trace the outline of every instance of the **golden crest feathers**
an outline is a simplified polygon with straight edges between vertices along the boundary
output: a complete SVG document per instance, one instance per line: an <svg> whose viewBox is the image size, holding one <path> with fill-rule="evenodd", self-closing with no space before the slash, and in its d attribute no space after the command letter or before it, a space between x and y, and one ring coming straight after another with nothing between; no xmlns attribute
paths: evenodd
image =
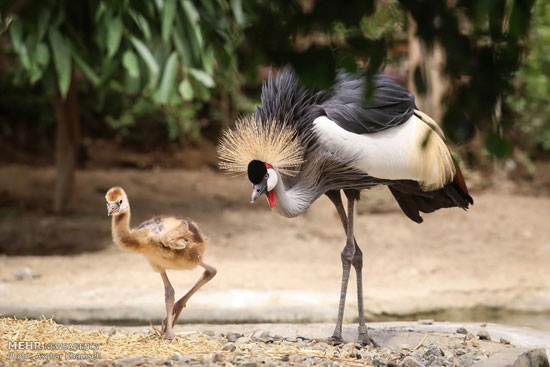
<svg viewBox="0 0 550 367"><path fill-rule="evenodd" d="M293 176L297 174L304 157L304 150L296 131L286 124L275 121L268 123L257 122L252 114L237 119L234 128L225 130L217 149L219 162L218 167L230 173L246 173L251 160L257 160L267 163L274 167L279 173Z"/></svg>

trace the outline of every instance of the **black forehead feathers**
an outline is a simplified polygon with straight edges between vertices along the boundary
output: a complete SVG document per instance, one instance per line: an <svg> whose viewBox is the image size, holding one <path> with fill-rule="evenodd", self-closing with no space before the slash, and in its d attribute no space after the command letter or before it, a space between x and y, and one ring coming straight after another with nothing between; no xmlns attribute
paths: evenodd
<svg viewBox="0 0 550 367"><path fill-rule="evenodd" d="M256 184L260 183L263 179L267 172L267 169L265 163L258 160L253 160L249 163L248 168L248 177L250 181L254 184Z"/></svg>

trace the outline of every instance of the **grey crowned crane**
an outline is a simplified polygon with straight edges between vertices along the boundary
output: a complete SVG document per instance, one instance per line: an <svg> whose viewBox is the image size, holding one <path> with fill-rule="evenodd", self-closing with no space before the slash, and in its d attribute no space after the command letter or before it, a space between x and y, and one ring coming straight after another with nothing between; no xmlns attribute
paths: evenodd
<svg viewBox="0 0 550 367"><path fill-rule="evenodd" d="M268 204L286 218L300 215L320 196L327 195L335 206L346 233L346 244L341 254L343 269L342 283L336 327L330 340L336 343L342 342L342 323L348 281L352 265L356 271L359 319L358 341L365 344L373 343L368 334L364 318L362 284L362 253L354 237L354 204L359 198L360 190L386 184L406 216L418 223L423 222L419 212L429 213L441 208L456 207L467 209L473 202L462 175L447 146L441 129L429 116L417 110L413 94L386 75L378 73L374 78L374 92L369 101L365 99L365 81L362 77L341 72L337 76L334 85L329 90L312 93L302 87L297 76L290 67L286 67L262 86L261 105L255 113L238 119L234 127L225 131L218 147L219 167L230 173L246 173L253 186L251 202L266 193ZM340 191L347 197L347 214L344 208Z"/></svg>

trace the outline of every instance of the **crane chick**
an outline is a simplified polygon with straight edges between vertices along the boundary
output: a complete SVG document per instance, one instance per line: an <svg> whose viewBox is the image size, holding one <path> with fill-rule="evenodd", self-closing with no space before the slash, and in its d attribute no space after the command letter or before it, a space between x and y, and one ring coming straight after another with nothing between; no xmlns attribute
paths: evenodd
<svg viewBox="0 0 550 367"><path fill-rule="evenodd" d="M107 205L108 216L112 216L112 234L114 242L123 249L135 251L146 256L154 270L160 273L164 284L165 292L166 318L163 326L164 338L168 340L174 340L173 327L186 303L193 294L216 275L216 268L201 261L208 241L191 219L167 216L158 216L144 222L134 229L130 228L130 207L127 195L121 187L112 187L107 193L105 197ZM192 269L198 265L205 269L201 277L191 289L180 299L174 304L175 292L166 274L166 269Z"/></svg>

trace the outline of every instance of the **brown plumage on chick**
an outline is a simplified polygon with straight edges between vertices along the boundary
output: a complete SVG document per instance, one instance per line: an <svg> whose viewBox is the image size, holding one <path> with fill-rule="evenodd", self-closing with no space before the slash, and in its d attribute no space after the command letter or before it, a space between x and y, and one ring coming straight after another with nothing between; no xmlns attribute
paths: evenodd
<svg viewBox="0 0 550 367"><path fill-rule="evenodd" d="M146 256L155 271L159 272L163 280L165 289L165 299L167 316L164 325L164 338L170 340L174 338L173 326L190 297L201 287L216 275L216 269L201 260L207 244L207 240L192 220L185 218L162 216L156 217L144 222L134 229L130 228L130 207L127 195L121 187L113 187L107 193L105 197L107 203L108 215L112 216L112 234L114 242L122 248L138 252ZM192 269L198 265L205 269L202 276L192 288L180 299L174 304L175 292L166 274L166 269Z"/></svg>

